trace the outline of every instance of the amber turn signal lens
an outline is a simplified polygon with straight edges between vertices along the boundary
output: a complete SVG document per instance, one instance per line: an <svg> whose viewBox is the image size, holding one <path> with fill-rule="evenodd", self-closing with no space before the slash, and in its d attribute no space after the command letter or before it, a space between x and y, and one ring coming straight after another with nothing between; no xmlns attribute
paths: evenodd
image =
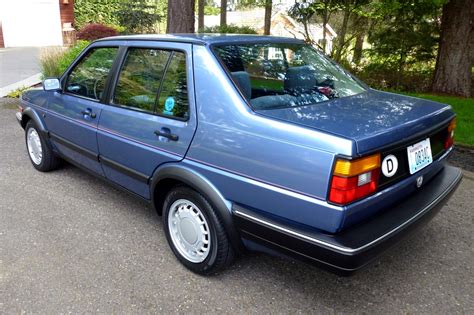
<svg viewBox="0 0 474 315"><path fill-rule="evenodd" d="M380 154L376 154L369 156L355 160L349 160L337 159L334 171L334 175L346 177L350 177L353 176L370 171L379 167L380 167Z"/></svg>
<svg viewBox="0 0 474 315"><path fill-rule="evenodd" d="M448 126L448 132L450 132L454 130L457 126L457 121L455 117L450 123Z"/></svg>

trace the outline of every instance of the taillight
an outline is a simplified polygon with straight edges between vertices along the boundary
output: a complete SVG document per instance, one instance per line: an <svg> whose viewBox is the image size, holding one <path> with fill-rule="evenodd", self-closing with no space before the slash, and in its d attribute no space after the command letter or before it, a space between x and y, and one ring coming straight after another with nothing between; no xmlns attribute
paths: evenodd
<svg viewBox="0 0 474 315"><path fill-rule="evenodd" d="M456 126L456 118L454 118L450 123L448 126L447 130L447 134L444 144L445 151L446 150L453 146L454 140L454 133Z"/></svg>
<svg viewBox="0 0 474 315"><path fill-rule="evenodd" d="M337 204L344 205L364 197L373 193L377 190L378 181L380 170L380 154L377 154L354 160L337 159L333 173L329 196L329 201Z"/></svg>

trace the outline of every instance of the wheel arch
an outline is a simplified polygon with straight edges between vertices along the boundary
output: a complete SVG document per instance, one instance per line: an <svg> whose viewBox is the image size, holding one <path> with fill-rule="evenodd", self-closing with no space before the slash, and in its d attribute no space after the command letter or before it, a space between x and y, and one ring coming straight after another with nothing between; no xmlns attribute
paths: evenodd
<svg viewBox="0 0 474 315"><path fill-rule="evenodd" d="M205 196L217 212L224 225L230 241L235 250L240 250L242 247L240 236L235 227L233 221L230 202L226 200L215 186L206 178L201 174L185 166L172 163L174 164L167 164L158 168L155 172L150 182L150 187L152 199L152 205L159 215L161 215L164 198L169 191L176 185L181 184L185 184Z"/></svg>
<svg viewBox="0 0 474 315"><path fill-rule="evenodd" d="M26 124L31 120L33 120L38 128L39 128L39 131L45 135L48 135L48 132L44 123L39 114L33 109L30 107L28 107L23 110L22 115L21 125L23 129L26 128Z"/></svg>

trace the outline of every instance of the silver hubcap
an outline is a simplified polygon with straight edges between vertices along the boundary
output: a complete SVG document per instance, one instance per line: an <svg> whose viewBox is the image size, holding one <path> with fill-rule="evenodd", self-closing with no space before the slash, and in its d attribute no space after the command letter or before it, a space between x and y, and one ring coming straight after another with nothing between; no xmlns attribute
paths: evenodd
<svg viewBox="0 0 474 315"><path fill-rule="evenodd" d="M38 165L41 164L42 160L42 147L40 138L38 133L34 128L30 128L27 133L27 146L29 154L30 157L34 164Z"/></svg>
<svg viewBox="0 0 474 315"><path fill-rule="evenodd" d="M174 245L182 256L191 262L196 263L203 262L208 256L210 248L210 233L209 226L202 212L195 204L188 200L180 199L172 203L168 217L168 225L172 241Z"/></svg>

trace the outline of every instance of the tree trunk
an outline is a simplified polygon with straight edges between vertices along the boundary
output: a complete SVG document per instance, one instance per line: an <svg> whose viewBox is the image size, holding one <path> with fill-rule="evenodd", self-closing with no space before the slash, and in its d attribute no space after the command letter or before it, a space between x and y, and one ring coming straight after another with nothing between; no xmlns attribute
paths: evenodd
<svg viewBox="0 0 474 315"><path fill-rule="evenodd" d="M338 34L338 38L336 50L335 57L334 56L335 61L340 62L345 43L345 38L347 31L348 24L351 11L350 12L350 8L346 8L344 12L343 21L341 29L340 34Z"/></svg>
<svg viewBox="0 0 474 315"><path fill-rule="evenodd" d="M168 0L167 21L167 33L194 33L194 22L195 0Z"/></svg>
<svg viewBox="0 0 474 315"><path fill-rule="evenodd" d="M441 25L441 34L432 88L433 92L443 93L467 97L471 97L472 77L471 69L473 65L473 61L472 50L474 50L474 25L473 21L474 13L474 4L472 0L452 0L443 6L442 20Z"/></svg>
<svg viewBox="0 0 474 315"><path fill-rule="evenodd" d="M204 14L205 4L205 0L198 0L198 32L202 33L204 30Z"/></svg>
<svg viewBox="0 0 474 315"><path fill-rule="evenodd" d="M221 0L220 13L220 26L226 26L227 24L227 0Z"/></svg>
<svg viewBox="0 0 474 315"><path fill-rule="evenodd" d="M323 52L326 54L326 29L328 22L328 10L326 7L325 10L323 14L323 24L322 26L323 30L323 35L322 44L321 44Z"/></svg>
<svg viewBox="0 0 474 315"><path fill-rule="evenodd" d="M271 25L272 6L272 0L265 0L265 7L264 26L264 35L270 35Z"/></svg>
<svg viewBox="0 0 474 315"><path fill-rule="evenodd" d="M363 45L365 36L365 31L362 31L357 35L355 44L354 49L352 62L356 65L358 66L360 64L362 56Z"/></svg>

